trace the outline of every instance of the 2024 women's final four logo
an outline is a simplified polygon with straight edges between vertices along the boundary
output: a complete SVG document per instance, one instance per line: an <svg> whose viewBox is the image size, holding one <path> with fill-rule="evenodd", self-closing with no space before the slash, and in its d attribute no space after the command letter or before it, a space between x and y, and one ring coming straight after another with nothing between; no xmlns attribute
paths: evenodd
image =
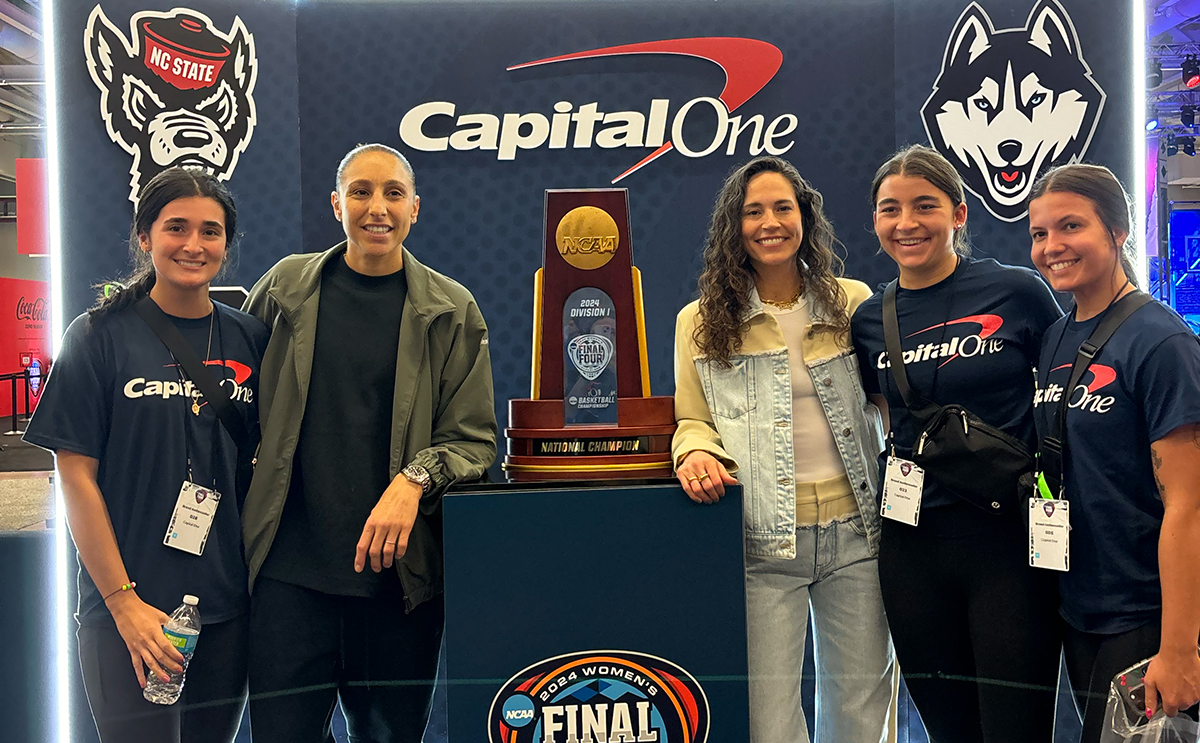
<svg viewBox="0 0 1200 743"><path fill-rule="evenodd" d="M593 651L574 653L543 660L519 672L504 685L493 700L488 723L489 743L706 743L709 727L709 708L706 696L698 681L680 666L658 657L629 651Z"/></svg>

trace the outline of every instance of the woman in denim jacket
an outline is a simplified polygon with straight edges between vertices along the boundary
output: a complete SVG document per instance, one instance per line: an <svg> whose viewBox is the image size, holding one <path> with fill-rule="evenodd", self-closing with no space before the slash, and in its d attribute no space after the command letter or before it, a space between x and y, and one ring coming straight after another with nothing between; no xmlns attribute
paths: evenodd
<svg viewBox="0 0 1200 743"><path fill-rule="evenodd" d="M883 443L878 410L866 400L849 335L849 315L870 292L863 283L837 278L839 262L832 249L836 239L822 209L822 198L789 163L774 157L760 157L729 175L714 206L699 285L700 299L681 310L676 324L676 431L672 450L679 480L692 501L709 504L724 495L724 486L738 481L743 485L751 738L758 743L792 743L809 740L799 694L807 624L811 606L818 666L818 738L839 743L877 743L886 738L894 656L882 604L876 565L880 517L875 507L876 455Z"/></svg>

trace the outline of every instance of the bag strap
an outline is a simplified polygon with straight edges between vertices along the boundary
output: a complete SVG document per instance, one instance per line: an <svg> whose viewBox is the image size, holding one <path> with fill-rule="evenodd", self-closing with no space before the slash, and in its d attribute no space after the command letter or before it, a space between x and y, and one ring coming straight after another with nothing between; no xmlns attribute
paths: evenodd
<svg viewBox="0 0 1200 743"><path fill-rule="evenodd" d="M885 343L892 377L901 396L911 415L921 421L929 421L939 412L940 407L914 391L909 384L903 360L903 353L898 325L898 319L896 307L896 299L898 279L889 283L885 289L883 300L883 323Z"/></svg>
<svg viewBox="0 0 1200 743"><path fill-rule="evenodd" d="M234 407L227 393L224 393L219 383L175 325L153 299L148 295L134 304L134 309L161 341L183 369L188 378L196 385L235 443L239 451L245 451L250 438L244 418ZM213 312L218 312L214 302Z"/></svg>
<svg viewBox="0 0 1200 743"><path fill-rule="evenodd" d="M1071 395L1096 356L1116 331L1134 312L1154 300L1147 294L1136 289L1115 302L1088 338L1080 345L1073 363L1069 380L1058 402L1050 432L1043 440L1041 449L1042 471L1053 493L1061 496L1062 492L1064 468L1068 449L1067 445L1065 425Z"/></svg>

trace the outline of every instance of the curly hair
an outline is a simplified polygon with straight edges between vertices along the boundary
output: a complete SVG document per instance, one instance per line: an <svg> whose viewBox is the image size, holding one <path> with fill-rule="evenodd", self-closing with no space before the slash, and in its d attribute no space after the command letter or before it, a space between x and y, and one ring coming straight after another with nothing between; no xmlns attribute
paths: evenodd
<svg viewBox="0 0 1200 743"><path fill-rule="evenodd" d="M703 255L703 268L698 282L700 319L693 338L702 356L724 367L730 366L730 357L740 350L748 324L746 315L754 282L754 269L744 245L742 230L742 213L749 181L761 172L780 173L791 185L800 209L803 233L796 259L801 278L801 290L811 295L830 320L826 327L836 333L848 333L850 324L846 294L837 280L842 273L843 264L833 247L841 245L823 211L823 198L790 163L777 157L762 156L734 169L725 180L714 205Z"/></svg>
<svg viewBox="0 0 1200 743"><path fill-rule="evenodd" d="M199 167L172 167L160 172L145 185L139 195L129 239L129 252L134 268L131 274L119 280L95 285L101 292L96 304L88 310L88 326L89 330L108 315L117 313L149 294L155 283L156 275L150 255L140 248L140 237L149 234L162 209L177 199L199 196L214 199L224 211L227 259L236 243L237 211L232 195L228 189L216 176ZM229 267L229 260L224 260L222 267L222 273Z"/></svg>

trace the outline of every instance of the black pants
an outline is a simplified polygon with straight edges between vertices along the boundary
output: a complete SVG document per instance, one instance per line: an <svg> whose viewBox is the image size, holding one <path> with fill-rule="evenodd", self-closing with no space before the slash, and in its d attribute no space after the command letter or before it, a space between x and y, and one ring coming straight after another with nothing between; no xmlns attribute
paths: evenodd
<svg viewBox="0 0 1200 743"><path fill-rule="evenodd" d="M1058 617L1057 573L1028 567L1027 536L1019 516L995 517L964 503L922 512L920 526L912 527L884 518L879 564L883 600L900 668L932 743L1050 743L1052 736L1061 644L1061 623Z"/></svg>
<svg viewBox="0 0 1200 743"><path fill-rule="evenodd" d="M1095 743L1100 740L1110 683L1116 674L1156 654L1160 645L1161 619L1157 619L1145 625L1117 635L1102 635L1082 632L1066 624L1064 638L1064 650L1068 674L1075 697L1076 706L1083 723L1082 743Z"/></svg>
<svg viewBox="0 0 1200 743"><path fill-rule="evenodd" d="M250 712L254 743L332 743L331 719L338 697L346 716L349 739L354 743L419 743L426 724L434 685L444 617L442 596L426 601L407 614L398 579L374 599L332 595L261 577L255 585L251 605Z"/></svg>
<svg viewBox="0 0 1200 743"><path fill-rule="evenodd" d="M194 654L190 661L180 699L174 704L165 706L152 703L143 698L126 645L115 627L82 627L78 629L79 652L84 684L101 743L229 743L235 739L246 701L248 628L250 617L244 616L227 622L204 625Z"/></svg>

